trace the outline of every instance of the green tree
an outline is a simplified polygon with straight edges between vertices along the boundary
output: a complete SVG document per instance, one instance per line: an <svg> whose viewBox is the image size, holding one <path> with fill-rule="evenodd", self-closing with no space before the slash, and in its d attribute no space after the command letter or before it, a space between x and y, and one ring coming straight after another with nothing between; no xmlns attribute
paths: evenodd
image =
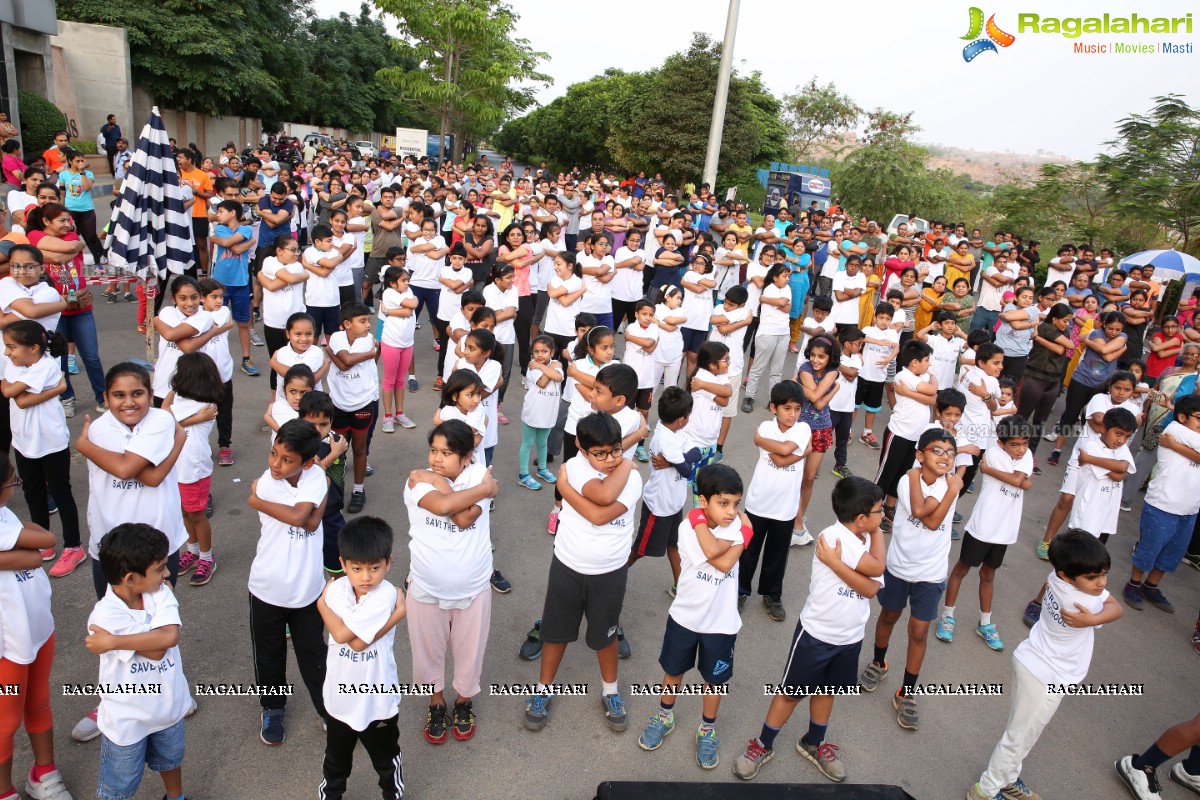
<svg viewBox="0 0 1200 800"><path fill-rule="evenodd" d="M43 97L26 91L20 91L17 96L20 110L21 140L25 160L29 160L38 155L51 146L56 133L67 130L67 120L62 111Z"/></svg>
<svg viewBox="0 0 1200 800"><path fill-rule="evenodd" d="M552 79L536 70L545 53L534 51L527 40L514 35L518 14L499 0L449 0L437 4L422 0L375 0L377 7L395 17L403 39L412 45L418 69L391 66L380 71L379 78L401 92L404 99L416 102L439 119L439 135L456 132L454 160L461 158L465 136L486 136L498 130L503 121L534 104L532 90L519 82L549 83Z"/></svg>
<svg viewBox="0 0 1200 800"><path fill-rule="evenodd" d="M793 156L799 163L810 163L817 158L817 148L841 132L855 129L864 112L849 96L839 93L832 82L820 87L814 77L804 87L797 87L797 93L785 95L781 103L783 120L787 127Z"/></svg>

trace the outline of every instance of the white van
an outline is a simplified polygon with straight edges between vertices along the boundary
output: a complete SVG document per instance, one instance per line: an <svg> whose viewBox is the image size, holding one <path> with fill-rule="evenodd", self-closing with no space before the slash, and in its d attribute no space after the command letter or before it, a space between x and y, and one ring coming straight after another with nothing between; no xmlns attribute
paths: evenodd
<svg viewBox="0 0 1200 800"><path fill-rule="evenodd" d="M915 224L917 232L924 233L929 231L929 224L927 220L917 217L910 222L908 214L899 213L893 216L886 229L886 233L890 236L895 235L898 231L899 225L903 223L908 224L909 228L908 232L910 236L914 234L913 225Z"/></svg>

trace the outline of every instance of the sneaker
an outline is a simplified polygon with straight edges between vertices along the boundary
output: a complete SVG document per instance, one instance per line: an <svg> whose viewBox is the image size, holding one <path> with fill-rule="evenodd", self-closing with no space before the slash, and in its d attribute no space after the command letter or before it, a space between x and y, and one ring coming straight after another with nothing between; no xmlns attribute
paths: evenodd
<svg viewBox="0 0 1200 800"><path fill-rule="evenodd" d="M215 512L213 496L209 493L204 512L207 519L211 519Z"/></svg>
<svg viewBox="0 0 1200 800"><path fill-rule="evenodd" d="M252 361L244 360L241 365L242 372L248 376L252 377L256 377L261 374L257 367L253 365Z"/></svg>
<svg viewBox="0 0 1200 800"><path fill-rule="evenodd" d="M1053 430L1049 430L1042 437L1044 441L1052 442L1056 441L1058 436L1057 432Z"/></svg>
<svg viewBox="0 0 1200 800"><path fill-rule="evenodd" d="M724 452L722 450L718 450L713 454L712 458L709 463L714 464L720 463L724 460L725 456Z"/></svg>
<svg viewBox="0 0 1200 800"><path fill-rule="evenodd" d="M956 511L953 515L953 524L960 524L965 520L962 514Z"/></svg>
<svg viewBox="0 0 1200 800"><path fill-rule="evenodd" d="M512 591L512 585L498 569L494 570L490 579L491 586L497 593L506 594Z"/></svg>
<svg viewBox="0 0 1200 800"><path fill-rule="evenodd" d="M859 681L863 690L867 692L874 692L888 673L889 668L887 663L881 666L871 660L860 676Z"/></svg>
<svg viewBox="0 0 1200 800"><path fill-rule="evenodd" d="M610 730L617 732L624 732L627 727L627 713L625 704L619 692L614 694L604 695L601 699L606 723Z"/></svg>
<svg viewBox="0 0 1200 800"><path fill-rule="evenodd" d="M1181 560L1181 564L1186 564L1199 571L1200 571L1200 555L1185 553L1184 557Z"/></svg>
<svg viewBox="0 0 1200 800"><path fill-rule="evenodd" d="M356 514L362 512L365 506L365 491L361 490L357 491L353 491L351 498L347 506L347 513Z"/></svg>
<svg viewBox="0 0 1200 800"><path fill-rule="evenodd" d="M143 324L139 324L136 329L138 334L143 334L147 333L147 327Z"/></svg>
<svg viewBox="0 0 1200 800"><path fill-rule="evenodd" d="M498 424L503 425L507 425L511 422L508 417L502 413L498 413L497 418Z"/></svg>
<svg viewBox="0 0 1200 800"><path fill-rule="evenodd" d="M528 731L541 731L551 719L550 708L553 699L551 696L538 694L531 697L526 703L523 725Z"/></svg>
<svg viewBox="0 0 1200 800"><path fill-rule="evenodd" d="M555 535L557 529L560 510L556 508L551 511L549 516L547 530L550 535Z"/></svg>
<svg viewBox="0 0 1200 800"><path fill-rule="evenodd" d="M49 571L49 575L56 578L63 577L70 574L86 557L86 551L81 547L74 547L72 548L65 548L59 558Z"/></svg>
<svg viewBox="0 0 1200 800"><path fill-rule="evenodd" d="M420 385L418 379L413 375L408 376L408 391L414 393L420 390Z"/></svg>
<svg viewBox="0 0 1200 800"><path fill-rule="evenodd" d="M1035 476L1041 476L1043 473L1038 464L1036 459L1034 459L1032 470L1032 474Z"/></svg>
<svg viewBox="0 0 1200 800"><path fill-rule="evenodd" d="M257 332L255 329L251 328L249 332L249 340L253 346L265 346L265 342Z"/></svg>
<svg viewBox="0 0 1200 800"><path fill-rule="evenodd" d="M545 468L539 468L536 473L537 477L543 481L552 484L556 483L556 477L554 473Z"/></svg>
<svg viewBox="0 0 1200 800"><path fill-rule="evenodd" d="M839 479L842 479L852 477L852 473L846 465L836 465L831 471L833 475Z"/></svg>
<svg viewBox="0 0 1200 800"><path fill-rule="evenodd" d="M1056 449L1051 452L1051 453L1047 460L1047 464L1051 466L1058 466L1061 455L1061 451Z"/></svg>
<svg viewBox="0 0 1200 800"><path fill-rule="evenodd" d="M753 398L749 397L745 397L742 402L741 407L741 411L744 413L752 413L754 409L754 402Z"/></svg>
<svg viewBox="0 0 1200 800"><path fill-rule="evenodd" d="M951 539L955 541L960 540L962 536L962 532L959 529L953 528L951 530Z"/></svg>
<svg viewBox="0 0 1200 800"><path fill-rule="evenodd" d="M806 528L803 528L799 533L793 532L791 539L790 546L806 546L811 544L815 541Z"/></svg>
<svg viewBox="0 0 1200 800"><path fill-rule="evenodd" d="M434 745L440 745L446 743L448 736L447 726L449 714L445 705L440 704L429 706L426 723L424 727L424 737L427 742Z"/></svg>
<svg viewBox="0 0 1200 800"><path fill-rule="evenodd" d="M75 375L79 374L79 370L76 355L68 355L68 374Z"/></svg>
<svg viewBox="0 0 1200 800"><path fill-rule="evenodd" d="M1048 551L1049 543L1045 541L1042 541L1037 544L1035 552L1037 558L1041 560L1048 561L1049 559Z"/></svg>
<svg viewBox="0 0 1200 800"><path fill-rule="evenodd" d="M673 583L665 592L673 599L677 597L677 584Z"/></svg>
<svg viewBox="0 0 1200 800"><path fill-rule="evenodd" d="M1160 588L1156 587L1151 587L1143 585L1142 592L1146 601L1157 608L1168 613L1175 613L1175 606L1165 597Z"/></svg>
<svg viewBox="0 0 1200 800"><path fill-rule="evenodd" d="M215 558L208 560L200 559L196 564L194 572L189 580L189 585L193 587L197 587L205 585L211 580L215 570Z"/></svg>
<svg viewBox="0 0 1200 800"><path fill-rule="evenodd" d="M630 644L625 636L622 626L617 626L618 657L623 660L630 658L632 654Z"/></svg>
<svg viewBox="0 0 1200 800"><path fill-rule="evenodd" d="M194 552L185 549L179 559L178 574L182 575L186 574L196 567L199 560L199 556L198 552Z"/></svg>
<svg viewBox="0 0 1200 800"><path fill-rule="evenodd" d="M72 800L72 796L65 786L62 776L58 770L54 769L43 775L40 780L35 781L31 776L27 778L25 789L26 794L34 800Z"/></svg>
<svg viewBox="0 0 1200 800"><path fill-rule="evenodd" d="M364 473L364 477L368 478L372 477L375 473L374 467L368 463L365 468Z"/></svg>
<svg viewBox="0 0 1200 800"><path fill-rule="evenodd" d="M966 493L970 494L974 494L975 483L973 479L972 481L965 489Z"/></svg>
<svg viewBox="0 0 1200 800"><path fill-rule="evenodd" d="M988 647L995 651L1003 651L1004 645L994 624L980 624L976 630L977 635L984 640Z"/></svg>
<svg viewBox="0 0 1200 800"><path fill-rule="evenodd" d="M285 709L264 709L261 714L261 721L260 740L265 744L271 746L281 745L285 740L285 732L283 722Z"/></svg>
<svg viewBox="0 0 1200 800"><path fill-rule="evenodd" d="M1134 584L1130 582L1125 585L1123 589L1123 595L1126 605L1136 610L1144 610L1145 598L1143 592L1143 587L1139 584Z"/></svg>
<svg viewBox="0 0 1200 800"><path fill-rule="evenodd" d="M542 488L541 484L536 481L528 474L520 474L518 477L518 484L529 490L537 491Z"/></svg>
<svg viewBox="0 0 1200 800"><path fill-rule="evenodd" d="M744 753L736 759L733 770L736 777L745 780L751 780L756 776L761 768L773 758L774 754L773 750L765 748L758 739L750 739Z"/></svg>
<svg viewBox="0 0 1200 800"><path fill-rule="evenodd" d="M892 534L894 527L894 521L892 518L885 515L880 523L880 531L884 534Z"/></svg>
<svg viewBox="0 0 1200 800"><path fill-rule="evenodd" d="M873 432L866 432L859 437L859 442L871 448L876 450L880 449L880 445Z"/></svg>
<svg viewBox="0 0 1200 800"><path fill-rule="evenodd" d="M893 696L892 704L897 713L897 722L902 729L910 731L918 731L919 723L916 700L912 695L904 694L902 689Z"/></svg>
<svg viewBox="0 0 1200 800"><path fill-rule="evenodd" d="M64 413L67 418L74 418L76 411L76 399L72 396L71 398L67 398L60 401L63 408Z"/></svg>
<svg viewBox="0 0 1200 800"><path fill-rule="evenodd" d="M1189 790L1195 794L1200 795L1200 775L1194 775L1187 772L1184 768L1182 762L1176 762L1170 771L1169 775L1172 780L1182 787Z"/></svg>
<svg viewBox="0 0 1200 800"><path fill-rule="evenodd" d="M1127 755L1113 763L1118 775L1129 789L1131 794L1138 800L1161 800L1161 788L1158 782L1155 769L1151 766L1141 770L1132 765L1133 756Z"/></svg>
<svg viewBox="0 0 1200 800"><path fill-rule="evenodd" d="M260 309L254 309L252 315L253 324L260 324L262 321L262 315Z"/></svg>
<svg viewBox="0 0 1200 800"><path fill-rule="evenodd" d="M1120 502L1120 510L1123 512L1130 512L1132 509L1131 504L1126 501L1123 498Z"/></svg>
<svg viewBox="0 0 1200 800"><path fill-rule="evenodd" d="M392 419L403 428L408 429L412 429L416 427L416 423L410 419L405 413L399 413Z"/></svg>
<svg viewBox="0 0 1200 800"><path fill-rule="evenodd" d="M472 700L468 700L460 702L455 702L452 721L453 735L457 741L469 741L476 733L476 724Z"/></svg>
<svg viewBox="0 0 1200 800"><path fill-rule="evenodd" d="M530 661L536 660L541 656L542 650L542 642L540 636L540 632L541 618L535 621L532 629L527 634L527 638L522 644L517 655L523 660Z"/></svg>
<svg viewBox="0 0 1200 800"><path fill-rule="evenodd" d="M221 447L219 449L218 466L230 466L234 464L234 459L231 447Z"/></svg>
<svg viewBox="0 0 1200 800"><path fill-rule="evenodd" d="M433 349L435 352L439 352L441 348L440 343L434 340L433 345Z"/></svg>
<svg viewBox="0 0 1200 800"><path fill-rule="evenodd" d="M675 726L673 714L668 719L664 720L662 714L656 713L650 717L649 722L638 739L638 745L642 750L651 751L658 749L662 744L666 736L673 732Z"/></svg>
<svg viewBox="0 0 1200 800"><path fill-rule="evenodd" d="M39 551L43 562L53 561L58 553L55 547L51 547Z"/></svg>
<svg viewBox="0 0 1200 800"><path fill-rule="evenodd" d="M769 617L774 621L781 622L786 619L786 613L780 599L774 599L764 595L762 599L762 602L767 611Z"/></svg>
<svg viewBox="0 0 1200 800"><path fill-rule="evenodd" d="M443 381L440 376L436 378L435 382L432 387L432 390L438 392L442 391L443 385Z"/></svg>
<svg viewBox="0 0 1200 800"><path fill-rule="evenodd" d="M118 302L117 296L116 292L104 292L104 299L107 304L114 304Z"/></svg>
<svg viewBox="0 0 1200 800"><path fill-rule="evenodd" d="M744 609L744 607L749 595L739 594L738 597L738 607L739 615ZM1200 627L1196 630L1200 631Z"/></svg>
<svg viewBox="0 0 1200 800"><path fill-rule="evenodd" d="M1023 615L1023 622L1027 628L1031 629L1037 622L1040 617L1042 606L1036 601L1029 601Z"/></svg>
<svg viewBox="0 0 1200 800"><path fill-rule="evenodd" d="M635 450L635 456L637 460L643 463L647 463L649 460L649 455L644 445L639 443Z"/></svg>
<svg viewBox="0 0 1200 800"><path fill-rule="evenodd" d="M80 743L90 741L100 735L100 731L97 724L97 719L98 707L89 711L72 729L71 735L74 740Z"/></svg>
<svg viewBox="0 0 1200 800"><path fill-rule="evenodd" d="M395 433L395 424L393 416L386 416L381 425L381 429L383 433Z"/></svg>
<svg viewBox="0 0 1200 800"><path fill-rule="evenodd" d="M98 401L95 407L98 414L106 413L109 409L106 403L102 401Z"/></svg>
<svg viewBox="0 0 1200 800"><path fill-rule="evenodd" d="M126 292L123 299L127 302L135 302L137 299L136 295L132 292Z"/></svg>
<svg viewBox="0 0 1200 800"><path fill-rule="evenodd" d="M953 642L956 622L954 617L944 614L939 617L935 633L935 638L948 643Z"/></svg>
<svg viewBox="0 0 1200 800"><path fill-rule="evenodd" d="M1040 796L1035 793L1025 785L1022 779L1019 776L1013 783L1003 787L997 796L1003 800L1041 800Z"/></svg>
<svg viewBox="0 0 1200 800"><path fill-rule="evenodd" d="M845 765L837 756L838 746L825 742L818 746L805 743L802 738L796 745L797 751L815 765L826 777L835 782L843 782L847 776Z"/></svg>
<svg viewBox="0 0 1200 800"><path fill-rule="evenodd" d="M59 510L56 502L52 496L48 494L47 499L48 513L52 515L57 514Z"/></svg>
<svg viewBox="0 0 1200 800"><path fill-rule="evenodd" d="M715 730L711 728L706 730L701 729L696 732L696 762L702 769L711 770L718 766L719 762L718 746L719 742L715 735Z"/></svg>

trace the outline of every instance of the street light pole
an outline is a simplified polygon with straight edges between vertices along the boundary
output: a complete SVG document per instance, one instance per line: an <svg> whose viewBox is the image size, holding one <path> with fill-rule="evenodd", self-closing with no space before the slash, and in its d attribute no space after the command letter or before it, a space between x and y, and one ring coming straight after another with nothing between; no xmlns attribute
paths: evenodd
<svg viewBox="0 0 1200 800"><path fill-rule="evenodd" d="M703 174L703 180L715 192L717 188L716 181L728 95L729 84L740 0L729 0L727 20L719 73L715 96Z"/></svg>

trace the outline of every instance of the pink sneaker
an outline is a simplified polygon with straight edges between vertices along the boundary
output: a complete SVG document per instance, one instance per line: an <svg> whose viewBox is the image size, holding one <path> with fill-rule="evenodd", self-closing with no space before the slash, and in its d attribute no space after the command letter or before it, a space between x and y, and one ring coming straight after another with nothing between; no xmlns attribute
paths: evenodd
<svg viewBox="0 0 1200 800"><path fill-rule="evenodd" d="M549 515L548 526L547 530L550 535L555 535L557 530L559 515L559 509L555 507Z"/></svg>
<svg viewBox="0 0 1200 800"><path fill-rule="evenodd" d="M229 466L235 464L231 447L221 447L219 450L218 466Z"/></svg>
<svg viewBox="0 0 1200 800"><path fill-rule="evenodd" d="M183 575L195 568L199 560L199 554L185 549L180 557L179 562L178 574Z"/></svg>
<svg viewBox="0 0 1200 800"><path fill-rule="evenodd" d="M508 425L510 421L508 417L502 413L498 413L498 420L497 420L500 425Z"/></svg>
<svg viewBox="0 0 1200 800"><path fill-rule="evenodd" d="M55 547L51 547L40 551L43 562L52 560L57 556L57 552Z"/></svg>
<svg viewBox="0 0 1200 800"><path fill-rule="evenodd" d="M85 550L81 547L76 547L72 548L65 548L58 560L49 571L49 575L56 578L63 577L70 574L84 559L86 555Z"/></svg>
<svg viewBox="0 0 1200 800"><path fill-rule="evenodd" d="M199 558L195 566L195 570L189 581L189 585L195 587L206 585L211 580L215 570L215 558L207 561Z"/></svg>

